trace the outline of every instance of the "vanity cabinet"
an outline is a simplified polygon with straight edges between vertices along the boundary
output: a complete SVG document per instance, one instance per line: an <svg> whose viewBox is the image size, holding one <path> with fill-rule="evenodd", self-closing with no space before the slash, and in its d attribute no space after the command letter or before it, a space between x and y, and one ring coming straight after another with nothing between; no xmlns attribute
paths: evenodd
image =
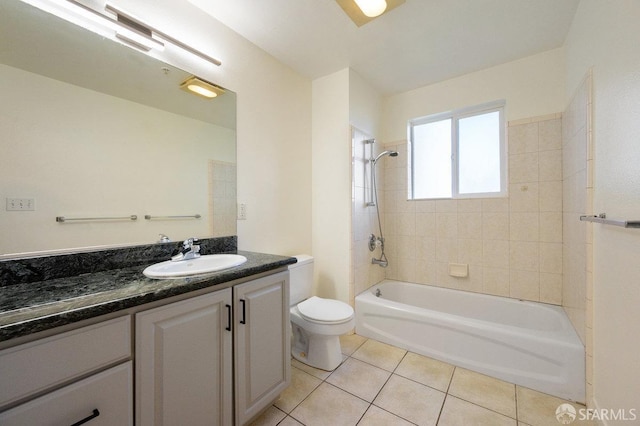
<svg viewBox="0 0 640 426"><path fill-rule="evenodd" d="M231 316L232 290L230 288L166 305L136 314L136 426L180 425L230 425L232 421L232 347Z"/></svg>
<svg viewBox="0 0 640 426"><path fill-rule="evenodd" d="M283 272L261 278L226 289L166 305L136 314L136 424L141 426L150 425L230 425L234 423L233 398L235 394L235 424L242 425L271 404L288 384L290 376L289 341L288 272Z"/></svg>
<svg viewBox="0 0 640 426"><path fill-rule="evenodd" d="M95 425L134 425L142 426L205 425L244 425L270 405L287 386L290 380L289 315L289 273L284 271L196 296L183 295L182 299L148 309L142 304L118 317L6 349L0 350L0 425L82 424Z"/></svg>
<svg viewBox="0 0 640 426"><path fill-rule="evenodd" d="M254 417L275 400L290 382L290 338L288 273L282 273L234 286L234 304L236 315L234 334L235 358L235 402L236 424L242 425Z"/></svg>
<svg viewBox="0 0 640 426"><path fill-rule="evenodd" d="M130 361L79 381L0 414L0 424L4 426L49 425L66 425L87 424L92 426L133 425L132 363Z"/></svg>
<svg viewBox="0 0 640 426"><path fill-rule="evenodd" d="M0 351L0 407L14 407L0 413L0 425L39 425L43 424L70 425L91 417L91 425L133 425L133 407L130 316L127 315Z"/></svg>

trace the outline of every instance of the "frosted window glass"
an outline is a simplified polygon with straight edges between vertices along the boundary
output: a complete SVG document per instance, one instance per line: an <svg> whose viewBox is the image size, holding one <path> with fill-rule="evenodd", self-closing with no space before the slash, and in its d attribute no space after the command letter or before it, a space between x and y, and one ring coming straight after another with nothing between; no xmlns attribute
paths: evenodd
<svg viewBox="0 0 640 426"><path fill-rule="evenodd" d="M453 195L451 191L452 179L451 156L451 119L447 119L413 126L413 198L449 198Z"/></svg>
<svg viewBox="0 0 640 426"><path fill-rule="evenodd" d="M459 119L458 123L459 187L459 194L500 192L501 188L500 167L500 116L498 111Z"/></svg>

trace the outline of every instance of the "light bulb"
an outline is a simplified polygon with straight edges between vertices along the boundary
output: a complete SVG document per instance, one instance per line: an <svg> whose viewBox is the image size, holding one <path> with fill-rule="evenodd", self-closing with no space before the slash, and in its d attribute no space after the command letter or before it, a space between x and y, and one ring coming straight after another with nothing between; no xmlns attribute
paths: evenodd
<svg viewBox="0 0 640 426"><path fill-rule="evenodd" d="M192 84L191 84L187 86L189 90L190 90L208 98L213 98L217 96L217 93L214 92L204 87L198 85Z"/></svg>
<svg viewBox="0 0 640 426"><path fill-rule="evenodd" d="M385 0L354 0L363 13L365 15L372 18L380 15L387 9L387 4Z"/></svg>

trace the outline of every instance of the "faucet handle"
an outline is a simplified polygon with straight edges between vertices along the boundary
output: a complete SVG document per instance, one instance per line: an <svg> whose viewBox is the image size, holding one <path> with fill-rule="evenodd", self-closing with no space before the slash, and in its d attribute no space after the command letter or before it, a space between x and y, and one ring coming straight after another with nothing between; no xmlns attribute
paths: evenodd
<svg viewBox="0 0 640 426"><path fill-rule="evenodd" d="M195 247L200 247L196 244L199 244L199 239L194 237L188 239L183 242L183 248L186 249L191 249Z"/></svg>

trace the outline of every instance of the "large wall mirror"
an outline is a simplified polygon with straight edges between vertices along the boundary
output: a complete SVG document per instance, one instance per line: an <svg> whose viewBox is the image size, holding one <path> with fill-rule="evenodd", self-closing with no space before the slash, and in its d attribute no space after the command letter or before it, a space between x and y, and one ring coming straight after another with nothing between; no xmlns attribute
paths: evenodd
<svg viewBox="0 0 640 426"><path fill-rule="evenodd" d="M179 84L192 74L167 65L141 52L95 34L17 0L2 0L0 8L0 257L12 257L34 252L88 247L154 243L163 233L175 241L191 237L236 235L236 95L229 91L209 101L179 89ZM55 221L62 215L64 222Z"/></svg>

